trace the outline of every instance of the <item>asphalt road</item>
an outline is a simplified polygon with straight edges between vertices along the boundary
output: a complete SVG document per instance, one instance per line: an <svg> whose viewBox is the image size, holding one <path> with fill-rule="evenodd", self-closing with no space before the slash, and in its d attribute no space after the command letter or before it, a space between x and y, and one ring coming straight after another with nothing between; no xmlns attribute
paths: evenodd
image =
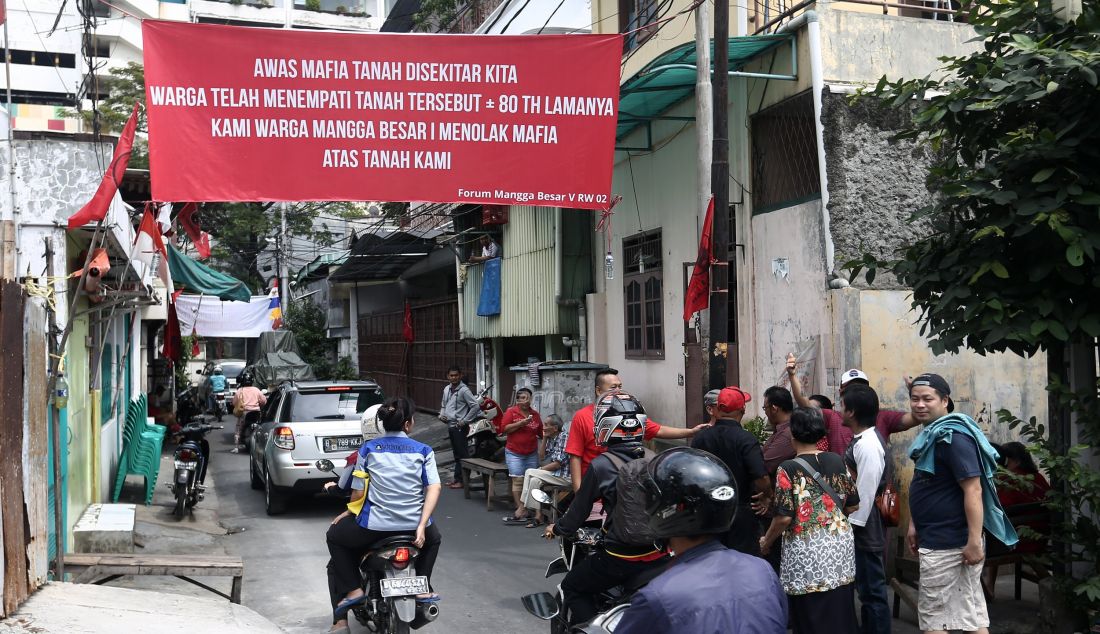
<svg viewBox="0 0 1100 634"><path fill-rule="evenodd" d="M265 515L262 492L250 489L248 478L248 456L229 454L233 417L225 417L226 431L209 435L214 454L207 480L212 477L218 492L215 501L218 520L230 533L220 538L226 551L242 556L246 571L242 602L291 633L322 632L331 624L325 567L329 557L324 536L330 521L343 510L339 502L330 498L299 499L292 503L286 514L274 517ZM543 578L547 563L557 555L557 545L540 539L541 530L503 524L500 519L510 511L498 504L492 513L485 510L484 498L475 493L466 501L461 490L444 489L434 517L444 537L432 584L442 596L438 621L420 631L491 633L537 631L549 626L526 613L518 599L524 594L552 589L556 581ZM450 452L442 450L446 444L444 425L427 416L418 416L413 436L439 449L440 474L445 483L450 477ZM352 632L369 631L353 621Z"/></svg>

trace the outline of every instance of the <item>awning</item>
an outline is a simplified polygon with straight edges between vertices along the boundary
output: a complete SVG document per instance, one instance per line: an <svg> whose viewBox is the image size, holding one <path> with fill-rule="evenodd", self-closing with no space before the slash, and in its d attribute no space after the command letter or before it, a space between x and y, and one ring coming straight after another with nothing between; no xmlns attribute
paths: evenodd
<svg viewBox="0 0 1100 634"><path fill-rule="evenodd" d="M655 119L681 101L695 94L696 71L692 68L696 63L697 58L694 42L689 42L673 49L655 58L640 71L621 85L616 139L620 140L636 128ZM791 34L749 36L728 38L728 56L729 70L736 71L760 54L791 40ZM683 65L688 67L677 67L658 69L672 65ZM713 61L714 47L712 41L711 53Z"/></svg>
<svg viewBox="0 0 1100 634"><path fill-rule="evenodd" d="M169 267L174 283L194 293L215 296L221 299L244 302L250 302L252 297L251 292L245 283L237 279L214 270L182 254L173 245L167 244Z"/></svg>
<svg viewBox="0 0 1100 634"><path fill-rule="evenodd" d="M420 261L439 247L433 240L405 232L398 231L384 236L373 234L364 235L353 245L345 263L330 273L329 280L335 282L363 282L385 280L395 280L412 265Z"/></svg>
<svg viewBox="0 0 1100 634"><path fill-rule="evenodd" d="M299 270L295 276L295 282L298 283L309 280L314 277L319 278L323 278L331 268L338 267L347 261L350 250L343 250L338 252L319 256Z"/></svg>

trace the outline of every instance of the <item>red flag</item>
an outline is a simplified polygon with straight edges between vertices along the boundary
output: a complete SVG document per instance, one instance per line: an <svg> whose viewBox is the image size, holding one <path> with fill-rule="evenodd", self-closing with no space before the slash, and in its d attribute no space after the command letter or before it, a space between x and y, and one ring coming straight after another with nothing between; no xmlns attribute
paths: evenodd
<svg viewBox="0 0 1100 634"><path fill-rule="evenodd" d="M129 161L138 118L139 104L135 103L133 110L123 130L113 154L111 162L95 194L90 201L68 220L68 228L73 229L104 219L112 201L123 178Z"/></svg>
<svg viewBox="0 0 1100 634"><path fill-rule="evenodd" d="M197 249L200 259L204 259L210 256L211 250L210 251L209 233L203 232L194 219L194 215L197 210L197 206L195 202L185 203L179 214L178 218L184 230Z"/></svg>
<svg viewBox="0 0 1100 634"><path fill-rule="evenodd" d="M685 296L684 321L689 321L694 313L706 309L709 305L710 267L714 261L712 239L712 230L714 206L714 201L712 197L708 206L703 228L697 257Z"/></svg>
<svg viewBox="0 0 1100 634"><path fill-rule="evenodd" d="M413 322L410 303L406 300L404 310L404 315L403 338L405 342L410 344L415 341L415 335L413 326Z"/></svg>
<svg viewBox="0 0 1100 634"><path fill-rule="evenodd" d="M174 304L170 304L168 308L168 317L166 325L162 355L166 358L179 361L181 354L182 341L177 313Z"/></svg>

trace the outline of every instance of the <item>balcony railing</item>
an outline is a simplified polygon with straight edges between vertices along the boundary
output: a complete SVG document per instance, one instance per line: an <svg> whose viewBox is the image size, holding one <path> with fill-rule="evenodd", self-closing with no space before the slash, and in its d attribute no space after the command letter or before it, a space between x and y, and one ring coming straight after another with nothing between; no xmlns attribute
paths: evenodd
<svg viewBox="0 0 1100 634"><path fill-rule="evenodd" d="M834 9L844 9L846 5L854 5L850 8L861 7L880 7L882 14L942 21L966 21L966 13L959 10L958 0L902 0L898 1L876 0L837 0L829 5ZM755 34L770 33L775 32L780 26L817 3L813 0L754 0L750 21L755 27Z"/></svg>

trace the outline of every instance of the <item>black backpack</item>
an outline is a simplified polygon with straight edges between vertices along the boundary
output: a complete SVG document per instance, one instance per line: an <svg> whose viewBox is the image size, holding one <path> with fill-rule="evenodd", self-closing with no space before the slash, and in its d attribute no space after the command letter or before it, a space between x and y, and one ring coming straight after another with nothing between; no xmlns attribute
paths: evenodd
<svg viewBox="0 0 1100 634"><path fill-rule="evenodd" d="M618 475L616 485L616 503L611 512L612 525L608 535L616 542L627 545L648 545L656 541L657 537L650 527L646 510L646 497L643 481L647 465L657 455L646 448L642 457L627 461L609 451L604 454L616 468Z"/></svg>

